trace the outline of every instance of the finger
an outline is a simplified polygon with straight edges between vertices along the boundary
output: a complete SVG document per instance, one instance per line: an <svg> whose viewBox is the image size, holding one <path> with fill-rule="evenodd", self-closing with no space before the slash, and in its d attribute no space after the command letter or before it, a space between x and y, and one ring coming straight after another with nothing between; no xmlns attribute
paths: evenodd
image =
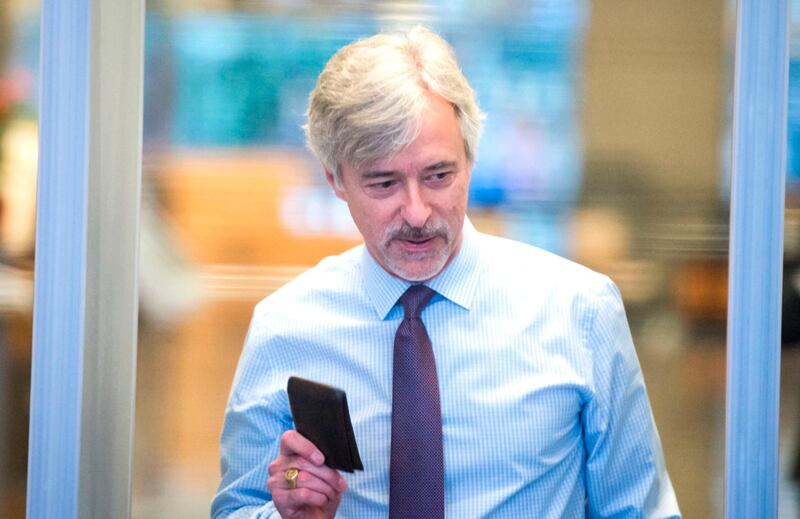
<svg viewBox="0 0 800 519"><path fill-rule="evenodd" d="M292 430L282 433L280 445L280 454L287 456L297 455L310 461L316 465L322 465L324 462L324 456L314 444L296 431Z"/></svg>
<svg viewBox="0 0 800 519"><path fill-rule="evenodd" d="M346 483L342 477L335 473L336 480L333 484L329 481L321 478L312 471L300 471L298 478L298 487L307 488L326 495L331 500L336 499L342 492L346 490Z"/></svg>
<svg viewBox="0 0 800 519"><path fill-rule="evenodd" d="M291 488L290 483L284 478L278 475L271 477L268 486L270 489L292 491L303 488L312 490L316 492L324 495L330 500L334 500L343 491L338 488L333 487L327 482L321 479L311 472L301 470L298 475L295 488Z"/></svg>
<svg viewBox="0 0 800 519"><path fill-rule="evenodd" d="M301 509L309 506L320 507L327 505L330 501L326 495L307 488L297 488L297 489L285 491L285 495L281 496L283 501L292 508Z"/></svg>
<svg viewBox="0 0 800 519"><path fill-rule="evenodd" d="M301 474L305 472L309 473L323 481L338 493L347 489L347 484L345 480L338 471L324 465L318 466L310 462L306 459L296 455L292 456L279 455L279 457L269 465L268 470L270 477L274 476L277 481L285 480L285 471L290 468L296 468L300 470ZM287 483L284 487L289 487Z"/></svg>

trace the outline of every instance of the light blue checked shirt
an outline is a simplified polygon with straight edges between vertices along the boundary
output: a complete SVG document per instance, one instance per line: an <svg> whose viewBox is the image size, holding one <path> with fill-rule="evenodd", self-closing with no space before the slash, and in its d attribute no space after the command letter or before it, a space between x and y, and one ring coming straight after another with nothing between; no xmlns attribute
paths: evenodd
<svg viewBox="0 0 800 519"><path fill-rule="evenodd" d="M467 220L461 249L446 270L426 284L439 292L422 313L436 356L443 420L446 516L452 519L501 518L680 517L619 293L610 279L532 246L476 232ZM212 517L279 518L266 486L268 464L278 455L280 435L293 427L286 391L287 380L292 374L345 389L364 471L345 475L349 485L336 517L346 519L370 519L388 517L393 338L404 313L397 300L410 284L386 273L362 246L323 261L261 302L256 308L230 396L222 437L222 481L212 506Z"/></svg>

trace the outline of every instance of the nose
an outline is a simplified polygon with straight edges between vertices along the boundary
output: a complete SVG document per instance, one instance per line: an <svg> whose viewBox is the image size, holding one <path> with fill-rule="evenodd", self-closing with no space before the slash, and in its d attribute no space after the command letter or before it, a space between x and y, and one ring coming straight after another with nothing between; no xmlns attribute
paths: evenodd
<svg viewBox="0 0 800 519"><path fill-rule="evenodd" d="M408 184L406 200L401 209L401 215L404 220L409 226L417 228L423 227L427 221L431 213L431 209L428 203L425 199L424 194L417 183L412 182Z"/></svg>

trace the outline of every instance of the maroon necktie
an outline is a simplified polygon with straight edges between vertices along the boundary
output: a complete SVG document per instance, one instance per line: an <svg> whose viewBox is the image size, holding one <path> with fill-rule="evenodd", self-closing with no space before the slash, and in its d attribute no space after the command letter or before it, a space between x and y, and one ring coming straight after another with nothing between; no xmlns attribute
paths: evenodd
<svg viewBox="0 0 800 519"><path fill-rule="evenodd" d="M420 316L421 311L429 302L436 292L425 285L413 285L399 298L405 313L396 333L394 347L392 420L390 474L390 519L444 519L444 478L441 409L435 361L430 339Z"/></svg>

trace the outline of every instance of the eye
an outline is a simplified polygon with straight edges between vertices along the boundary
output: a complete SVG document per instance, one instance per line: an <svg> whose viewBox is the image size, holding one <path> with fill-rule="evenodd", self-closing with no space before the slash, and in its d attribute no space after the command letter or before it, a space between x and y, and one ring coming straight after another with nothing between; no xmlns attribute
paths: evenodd
<svg viewBox="0 0 800 519"><path fill-rule="evenodd" d="M396 181L390 180L386 180L381 182L370 184L369 183L368 187L376 189L387 189L391 187L394 183Z"/></svg>
<svg viewBox="0 0 800 519"><path fill-rule="evenodd" d="M435 185L435 186L448 184L452 180L453 172L451 171L443 171L432 174L425 179L430 184Z"/></svg>
<svg viewBox="0 0 800 519"><path fill-rule="evenodd" d="M387 193L393 189L397 184L397 180L393 179L388 179L377 182L370 183L365 186L367 190L371 192L380 194Z"/></svg>

